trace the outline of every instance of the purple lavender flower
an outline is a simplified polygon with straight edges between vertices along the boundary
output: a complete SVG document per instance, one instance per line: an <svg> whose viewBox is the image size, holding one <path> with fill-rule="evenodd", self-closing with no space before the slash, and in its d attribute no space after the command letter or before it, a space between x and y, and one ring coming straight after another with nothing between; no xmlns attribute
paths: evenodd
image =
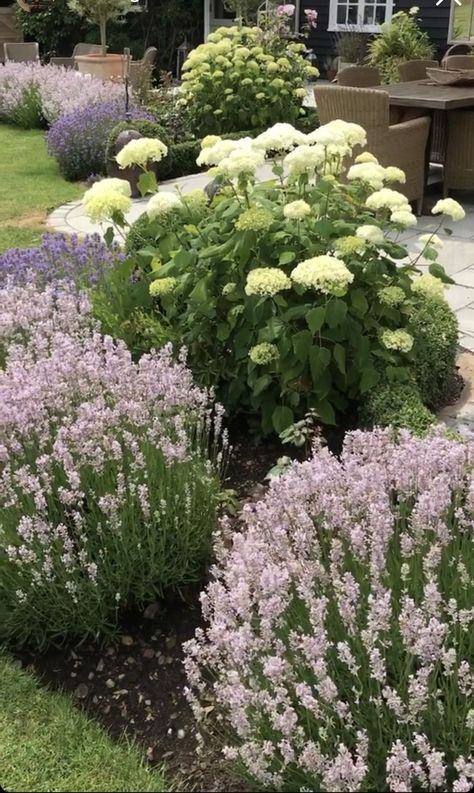
<svg viewBox="0 0 474 793"><path fill-rule="evenodd" d="M61 280L79 287L94 285L105 271L116 262L123 260L124 256L118 245L114 245L109 249L98 234L87 236L82 240L74 235L70 237L60 234L44 234L39 247L22 249L10 249L0 254L0 288L4 287L7 282L22 286L33 282L38 288Z"/></svg>
<svg viewBox="0 0 474 793"><path fill-rule="evenodd" d="M105 160L107 143L110 132L117 123L125 120L125 106L122 98L81 107L60 117L51 127L47 134L48 151L57 159L62 176L70 180L86 179L92 174L104 173L106 165ZM132 105L130 109L130 118L152 120L152 116L141 108Z"/></svg>

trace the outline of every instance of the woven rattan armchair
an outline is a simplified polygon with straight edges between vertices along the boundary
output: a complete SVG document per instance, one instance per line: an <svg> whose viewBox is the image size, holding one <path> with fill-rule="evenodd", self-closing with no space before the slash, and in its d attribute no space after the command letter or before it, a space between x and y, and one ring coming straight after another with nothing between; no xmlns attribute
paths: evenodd
<svg viewBox="0 0 474 793"><path fill-rule="evenodd" d="M454 55L445 57L442 62L443 68L449 69L470 70L474 70L474 55Z"/></svg>
<svg viewBox="0 0 474 793"><path fill-rule="evenodd" d="M141 80L144 79L151 84L153 69L157 56L158 52L157 48L152 46L147 48L142 59L137 61L131 61L130 66L130 82L133 87L137 87Z"/></svg>
<svg viewBox="0 0 474 793"><path fill-rule="evenodd" d="M5 60L9 61L26 63L39 61L39 44L36 42L4 42L4 48Z"/></svg>
<svg viewBox="0 0 474 793"><path fill-rule="evenodd" d="M430 117L422 117L397 124L389 125L389 96L385 91L366 88L354 88L338 86L321 86L314 89L316 103L320 120L322 124L339 119L360 124L367 131L367 150L374 154L383 166L397 166L406 173L406 183L398 188L411 201L415 201L418 215L421 211L424 193L425 171L425 155L430 125Z"/></svg>
<svg viewBox="0 0 474 793"><path fill-rule="evenodd" d="M439 68L439 63L435 60L412 60L398 65L399 76L401 82L405 82L416 81L426 79L427 76L426 71L427 68Z"/></svg>
<svg viewBox="0 0 474 793"><path fill-rule="evenodd" d="M444 195L446 196L451 189L474 190L474 111L466 110L459 111L451 111L447 114L448 118L448 135L444 174Z"/></svg>
<svg viewBox="0 0 474 793"><path fill-rule="evenodd" d="M77 56L95 54L101 54L103 48L99 45L82 42L75 45L72 56L70 57L55 57L51 58L50 63L57 66L62 66L69 69L77 68L75 57Z"/></svg>
<svg viewBox="0 0 474 793"><path fill-rule="evenodd" d="M380 72L377 68L366 66L350 66L352 67L347 67L338 72L334 81L339 85L353 87L366 87L377 86L381 84Z"/></svg>

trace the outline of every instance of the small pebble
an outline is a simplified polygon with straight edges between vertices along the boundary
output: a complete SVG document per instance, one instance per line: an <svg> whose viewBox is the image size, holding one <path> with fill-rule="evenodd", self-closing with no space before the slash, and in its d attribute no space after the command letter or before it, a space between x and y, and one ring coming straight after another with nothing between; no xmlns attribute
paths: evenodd
<svg viewBox="0 0 474 793"><path fill-rule="evenodd" d="M96 671L98 672L102 672L104 668L104 663L103 659L100 659L98 663L97 662Z"/></svg>
<svg viewBox="0 0 474 793"><path fill-rule="evenodd" d="M77 677L77 673L75 672L71 672L70 675L71 678L75 678Z"/></svg>
<svg viewBox="0 0 474 793"><path fill-rule="evenodd" d="M160 610L160 604L157 602L153 602L148 605L144 611L143 615L145 619L149 619L151 620L155 619Z"/></svg>
<svg viewBox="0 0 474 793"><path fill-rule="evenodd" d="M145 705L147 706L151 706L151 701L152 700L148 699L146 700L145 701Z"/></svg>
<svg viewBox="0 0 474 793"><path fill-rule="evenodd" d="M126 646L130 646L133 645L134 641L132 637L127 635L121 637L121 643Z"/></svg>
<svg viewBox="0 0 474 793"><path fill-rule="evenodd" d="M171 649L175 647L176 643L176 637L171 636L173 637L168 637L165 642L167 649Z"/></svg>
<svg viewBox="0 0 474 793"><path fill-rule="evenodd" d="M95 678L95 674L94 672L90 672L88 676L88 680L90 681Z"/></svg>
<svg viewBox="0 0 474 793"><path fill-rule="evenodd" d="M109 678L106 682L105 684L107 688L112 689L115 687L115 682L111 679Z"/></svg>
<svg viewBox="0 0 474 793"><path fill-rule="evenodd" d="M177 733L177 736L179 740L184 739L185 735L185 733L184 729L179 729Z"/></svg>
<svg viewBox="0 0 474 793"><path fill-rule="evenodd" d="M83 683L82 683L77 686L77 687L74 692L74 696L78 699L84 699L88 696L89 690L87 685Z"/></svg>
<svg viewBox="0 0 474 793"><path fill-rule="evenodd" d="M148 647L144 649L142 654L145 659L150 659L154 658L155 654L155 651L151 648Z"/></svg>

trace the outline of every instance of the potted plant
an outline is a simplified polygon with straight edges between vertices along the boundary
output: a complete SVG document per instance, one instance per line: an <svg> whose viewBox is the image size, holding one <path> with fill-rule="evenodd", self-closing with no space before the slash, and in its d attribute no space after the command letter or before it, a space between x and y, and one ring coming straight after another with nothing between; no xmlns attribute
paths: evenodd
<svg viewBox="0 0 474 793"><path fill-rule="evenodd" d="M336 43L335 45L336 53L339 59L339 64L338 69L341 70L346 67L358 65L364 62L367 55L368 48L369 36L358 27L359 26L348 26L346 30L339 32L336 36Z"/></svg>
<svg viewBox="0 0 474 793"><path fill-rule="evenodd" d="M116 78L122 76L124 56L120 54L113 54L107 53L107 22L123 17L131 8L131 0L69 0L68 4L70 9L91 23L100 26L100 42L102 49L102 53L76 56L79 72L91 74L104 80Z"/></svg>

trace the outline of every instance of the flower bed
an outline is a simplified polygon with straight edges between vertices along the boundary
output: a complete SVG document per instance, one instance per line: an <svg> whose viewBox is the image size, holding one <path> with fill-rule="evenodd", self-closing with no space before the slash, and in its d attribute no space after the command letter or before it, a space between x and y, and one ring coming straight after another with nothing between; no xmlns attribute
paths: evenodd
<svg viewBox="0 0 474 793"><path fill-rule="evenodd" d="M224 754L259 785L273 790L370 791L390 790L471 791L474 777L471 749L474 725L472 647L474 553L472 535L474 479L472 469L474 443L449 440L440 433L422 441L404 433L395 443L389 430L350 434L340 461L320 450L312 461L295 465L285 477L274 479L266 499L243 510L241 530L230 543L226 523L216 547L219 559L211 584L201 598L207 624L186 647L189 696L203 732L210 726L208 714L217 712L228 737Z"/></svg>

